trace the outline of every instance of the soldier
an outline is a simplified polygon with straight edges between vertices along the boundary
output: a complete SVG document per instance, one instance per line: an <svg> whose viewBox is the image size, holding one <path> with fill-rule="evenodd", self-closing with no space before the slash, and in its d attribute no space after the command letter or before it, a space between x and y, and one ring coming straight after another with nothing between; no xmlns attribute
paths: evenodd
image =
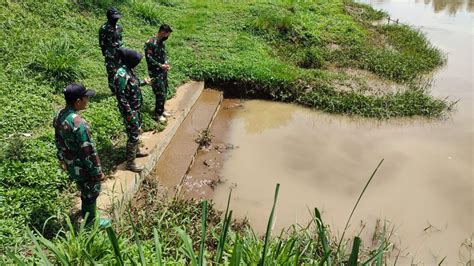
<svg viewBox="0 0 474 266"><path fill-rule="evenodd" d="M151 85L156 98L155 107L155 119L160 122L166 122L166 117L170 117L170 114L164 110L165 102L167 98L168 84L167 73L170 69L170 66L168 62L164 43L169 37L172 32L171 26L164 24L160 26L159 30L154 37L150 38L145 44L144 48L149 74L152 79L152 83Z"/></svg>
<svg viewBox="0 0 474 266"><path fill-rule="evenodd" d="M58 112L53 121L53 126L55 130L55 140L58 151L57 156L63 169L67 172L70 178L76 182L77 186L81 192L81 214L84 219L87 215L86 225L91 225L96 216L96 198L98 197L104 176L101 169L100 160L90 133L88 124L79 114L78 112L85 109L87 105L89 97L95 95L95 91L86 89L83 85L74 83L65 88L64 93L66 103L66 107ZM101 226L106 226L110 221L107 219L100 219Z"/></svg>
<svg viewBox="0 0 474 266"><path fill-rule="evenodd" d="M120 66L118 60L117 49L123 46L123 27L116 23L122 16L117 9L113 7L108 10L106 14L108 21L103 25L101 27L99 31L99 43L101 48L102 54L105 59L105 65L107 73L108 79L108 83L109 87L113 94L115 94L114 87L114 77L117 71Z"/></svg>
<svg viewBox="0 0 474 266"><path fill-rule="evenodd" d="M142 92L140 86L150 83L150 77L141 82L134 72L134 68L139 64L142 58L142 55L135 51L130 49L120 48L118 52L122 64L115 76L114 82L116 90L116 95L118 103L118 107L123 118L127 134L126 158L127 158L126 168L131 171L136 172L141 172L144 168L136 164L135 159L137 157L144 157L149 154L140 151L139 147L139 136L141 128L141 117L140 108L143 102Z"/></svg>

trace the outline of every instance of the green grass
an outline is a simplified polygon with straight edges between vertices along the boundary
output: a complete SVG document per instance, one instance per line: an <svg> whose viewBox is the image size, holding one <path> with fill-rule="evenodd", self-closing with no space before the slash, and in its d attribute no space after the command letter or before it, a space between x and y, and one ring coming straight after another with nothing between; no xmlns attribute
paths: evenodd
<svg viewBox="0 0 474 266"><path fill-rule="evenodd" d="M67 218L67 227L60 231L57 236L49 240L37 232L28 231L32 244L28 252L33 255L25 257L10 252L3 262L30 263L69 265L94 265L98 264L115 265L205 265L209 264L216 265L338 265L342 263L356 266L357 262L366 263L382 261L391 248L385 229L374 239L375 247L360 249L360 238L355 236L351 251L348 239L341 238L339 245L335 242L336 236L332 235L327 225L323 223L319 210L315 208L314 219L306 226L293 226L282 231L277 235L272 235L271 229L273 221L274 207L270 213L267 230L264 238L258 237L247 224L237 226L236 222L231 220L229 203L223 218L205 201L201 202L177 200L157 202L152 198L156 196L150 183L145 183L143 195L154 202L153 206L158 204L161 212L155 213L155 209L146 207L129 211L127 217L116 222L113 228L99 229L97 222L91 230L85 230L83 224L76 228ZM279 185L277 184L273 206L277 204ZM140 216L143 211L155 216ZM230 224L235 225L224 230Z"/></svg>
<svg viewBox="0 0 474 266"><path fill-rule="evenodd" d="M144 42L156 31L161 22L169 23L175 31L167 43L172 70L170 74L171 96L177 86L190 79L197 79L224 86L229 94L297 103L329 112L380 118L411 116L441 117L449 107L449 102L431 97L427 89L416 82L419 76L427 73L443 64L444 59L439 50L431 46L422 33L405 26L372 26L371 21L383 18L385 14L369 7L344 0L327 1L323 0L301 3L293 1L267 2L234 2L230 3L197 1L79 0L20 1L0 0L0 63L3 67L0 76L0 144L2 151L0 167L0 254L6 249L21 248L29 241L23 231L24 226L31 226L41 230L47 218L70 208L74 188L56 162L51 121L54 114L64 103L60 92L64 85L72 81L78 81L97 91L84 115L90 124L106 173L124 158L124 129L114 98L110 96L103 61L97 39L99 26L105 22L105 11L113 2L125 16L120 22L125 28L125 46L142 52ZM342 77L333 73L333 69L358 68L373 72L381 78L409 84L410 90L382 95L369 95L354 91L337 91L333 85ZM150 87L144 87L144 130L163 129L150 118L154 102ZM59 218L48 221L45 233L50 236L65 220ZM140 77L146 77L146 66L142 62L137 71ZM235 245L236 250L244 250L245 246ZM246 258L235 255L232 259ZM163 244L163 254L167 247Z"/></svg>

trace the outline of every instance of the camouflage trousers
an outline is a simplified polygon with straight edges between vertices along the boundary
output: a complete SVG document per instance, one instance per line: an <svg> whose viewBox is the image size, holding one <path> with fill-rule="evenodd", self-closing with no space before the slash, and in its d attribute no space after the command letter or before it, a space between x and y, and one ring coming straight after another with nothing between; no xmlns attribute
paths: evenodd
<svg viewBox="0 0 474 266"><path fill-rule="evenodd" d="M101 182L96 180L88 180L86 181L76 181L76 184L78 188L81 192L81 199L83 204L94 204L101 190Z"/></svg>
<svg viewBox="0 0 474 266"><path fill-rule="evenodd" d="M127 143L136 143L139 141L139 137L142 121L140 111L132 111L132 115L131 116L127 115L122 112L122 116L123 118L127 136Z"/></svg>
<svg viewBox="0 0 474 266"><path fill-rule="evenodd" d="M108 58L106 56L105 61L105 65L107 74L108 82L109 89L111 90L112 94L115 94L114 78L117 71L119 67L117 60Z"/></svg>
<svg viewBox="0 0 474 266"><path fill-rule="evenodd" d="M101 190L101 182L97 180L76 180L76 184L78 188L81 192L81 215L85 220L86 226L90 226L95 219L96 215L96 200Z"/></svg>
<svg viewBox="0 0 474 266"><path fill-rule="evenodd" d="M155 75L152 76L153 78L151 85L156 100L155 103L155 110L154 112L155 116L160 116L163 114L164 110L165 103L167 98L168 88L168 82L167 75L168 74L164 73L163 74Z"/></svg>

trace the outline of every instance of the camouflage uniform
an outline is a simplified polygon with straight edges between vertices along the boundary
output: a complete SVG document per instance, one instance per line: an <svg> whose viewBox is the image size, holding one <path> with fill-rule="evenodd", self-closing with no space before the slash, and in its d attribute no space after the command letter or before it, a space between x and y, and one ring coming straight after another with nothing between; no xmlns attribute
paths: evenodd
<svg viewBox="0 0 474 266"><path fill-rule="evenodd" d="M140 108L143 102L143 98L140 86L145 85L145 81L140 81L136 75L126 65L122 65L118 70L115 76L114 83L116 90L116 95L119 109L124 121L128 138L127 143L127 161L134 159L137 153L139 137L142 121L141 119Z"/></svg>
<svg viewBox="0 0 474 266"><path fill-rule="evenodd" d="M102 172L101 167L100 160L90 133L89 127L86 121L71 108L65 108L58 112L55 117L53 122L53 126L55 130L55 137L57 149L57 158L66 165L68 176L75 181L81 193L82 207L82 215L89 213L89 221L92 221L95 216L95 209L96 199L100 192L101 185L100 180Z"/></svg>
<svg viewBox="0 0 474 266"><path fill-rule="evenodd" d="M118 23L115 27L108 22L101 26L99 33L99 41L102 52L105 59L105 64L108 77L108 84L113 94L114 92L114 77L119 67L120 67L119 60L117 53L117 49L123 46L123 28Z"/></svg>
<svg viewBox="0 0 474 266"><path fill-rule="evenodd" d="M151 85L156 98L155 109L155 116L159 116L163 114L164 110L165 100L166 102L168 88L167 71L165 71L159 66L163 64L168 64L164 41L160 40L155 37L151 37L145 44L144 48L146 60L147 62L149 75L152 79Z"/></svg>

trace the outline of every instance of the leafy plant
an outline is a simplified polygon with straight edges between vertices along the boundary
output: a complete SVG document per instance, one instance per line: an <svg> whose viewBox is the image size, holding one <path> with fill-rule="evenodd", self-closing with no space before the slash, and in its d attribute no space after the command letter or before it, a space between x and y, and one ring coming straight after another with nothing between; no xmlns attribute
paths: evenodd
<svg viewBox="0 0 474 266"><path fill-rule="evenodd" d="M360 252L360 238L356 237L349 257L338 255L340 246L330 242L331 237L326 226L322 221L319 211L316 208L315 215L316 227L309 225L300 229L294 227L287 230L285 236L272 237L271 232L279 187L277 183L274 198L274 202L268 222L267 230L264 239L257 237L248 226L245 230L213 231L224 223L231 222L226 215L217 226L213 224L208 215L208 202L204 201L200 203L187 201L196 207L193 215L201 217L199 239L193 239L188 232L193 228L186 230L180 225L181 221L176 215L169 221L174 228L180 241L159 237L171 233L167 231L158 233L157 227L143 227L145 223L135 222L132 212L128 212L128 222L117 221L115 228L109 226L104 230L100 228L97 221L88 231L82 223L77 230L67 218L67 230L60 231L54 240L49 240L37 232L27 231L33 244L32 251L34 261L49 265L55 264L68 265L102 264L127 265L145 265L151 263L155 265L174 264L205 265L207 257L219 265L241 265L242 263L250 265L295 265L306 264L335 265L348 261L348 265L356 265L359 258L365 259L365 263L370 263L374 261L379 264L389 246L383 229L380 244L374 251ZM9 258L19 264L27 263L24 259L11 252L6 252ZM147 238L139 238L140 231L153 230L153 237L150 242ZM163 248L177 249L177 253L171 256L162 254ZM199 252L195 252L194 243L199 243ZM217 241L223 252L215 249ZM230 233L230 239L222 235ZM176 212L169 209L164 212ZM214 243L209 246L208 241Z"/></svg>
<svg viewBox="0 0 474 266"><path fill-rule="evenodd" d="M66 84L77 80L83 76L83 72L79 65L80 56L67 39L60 39L58 40L53 40L42 42L38 45L38 53L34 61L31 66L32 70L42 73L45 80L52 82L58 87L62 87Z"/></svg>
<svg viewBox="0 0 474 266"><path fill-rule="evenodd" d="M201 147L206 147L210 145L214 136L211 133L210 129L208 128L206 129L204 129L200 132L199 133L195 140L199 145Z"/></svg>
<svg viewBox="0 0 474 266"><path fill-rule="evenodd" d="M132 2L132 6L137 15L142 18L148 23L152 25L158 25L161 23L160 18L161 14L160 13L159 7L156 2L148 0L133 0Z"/></svg>

